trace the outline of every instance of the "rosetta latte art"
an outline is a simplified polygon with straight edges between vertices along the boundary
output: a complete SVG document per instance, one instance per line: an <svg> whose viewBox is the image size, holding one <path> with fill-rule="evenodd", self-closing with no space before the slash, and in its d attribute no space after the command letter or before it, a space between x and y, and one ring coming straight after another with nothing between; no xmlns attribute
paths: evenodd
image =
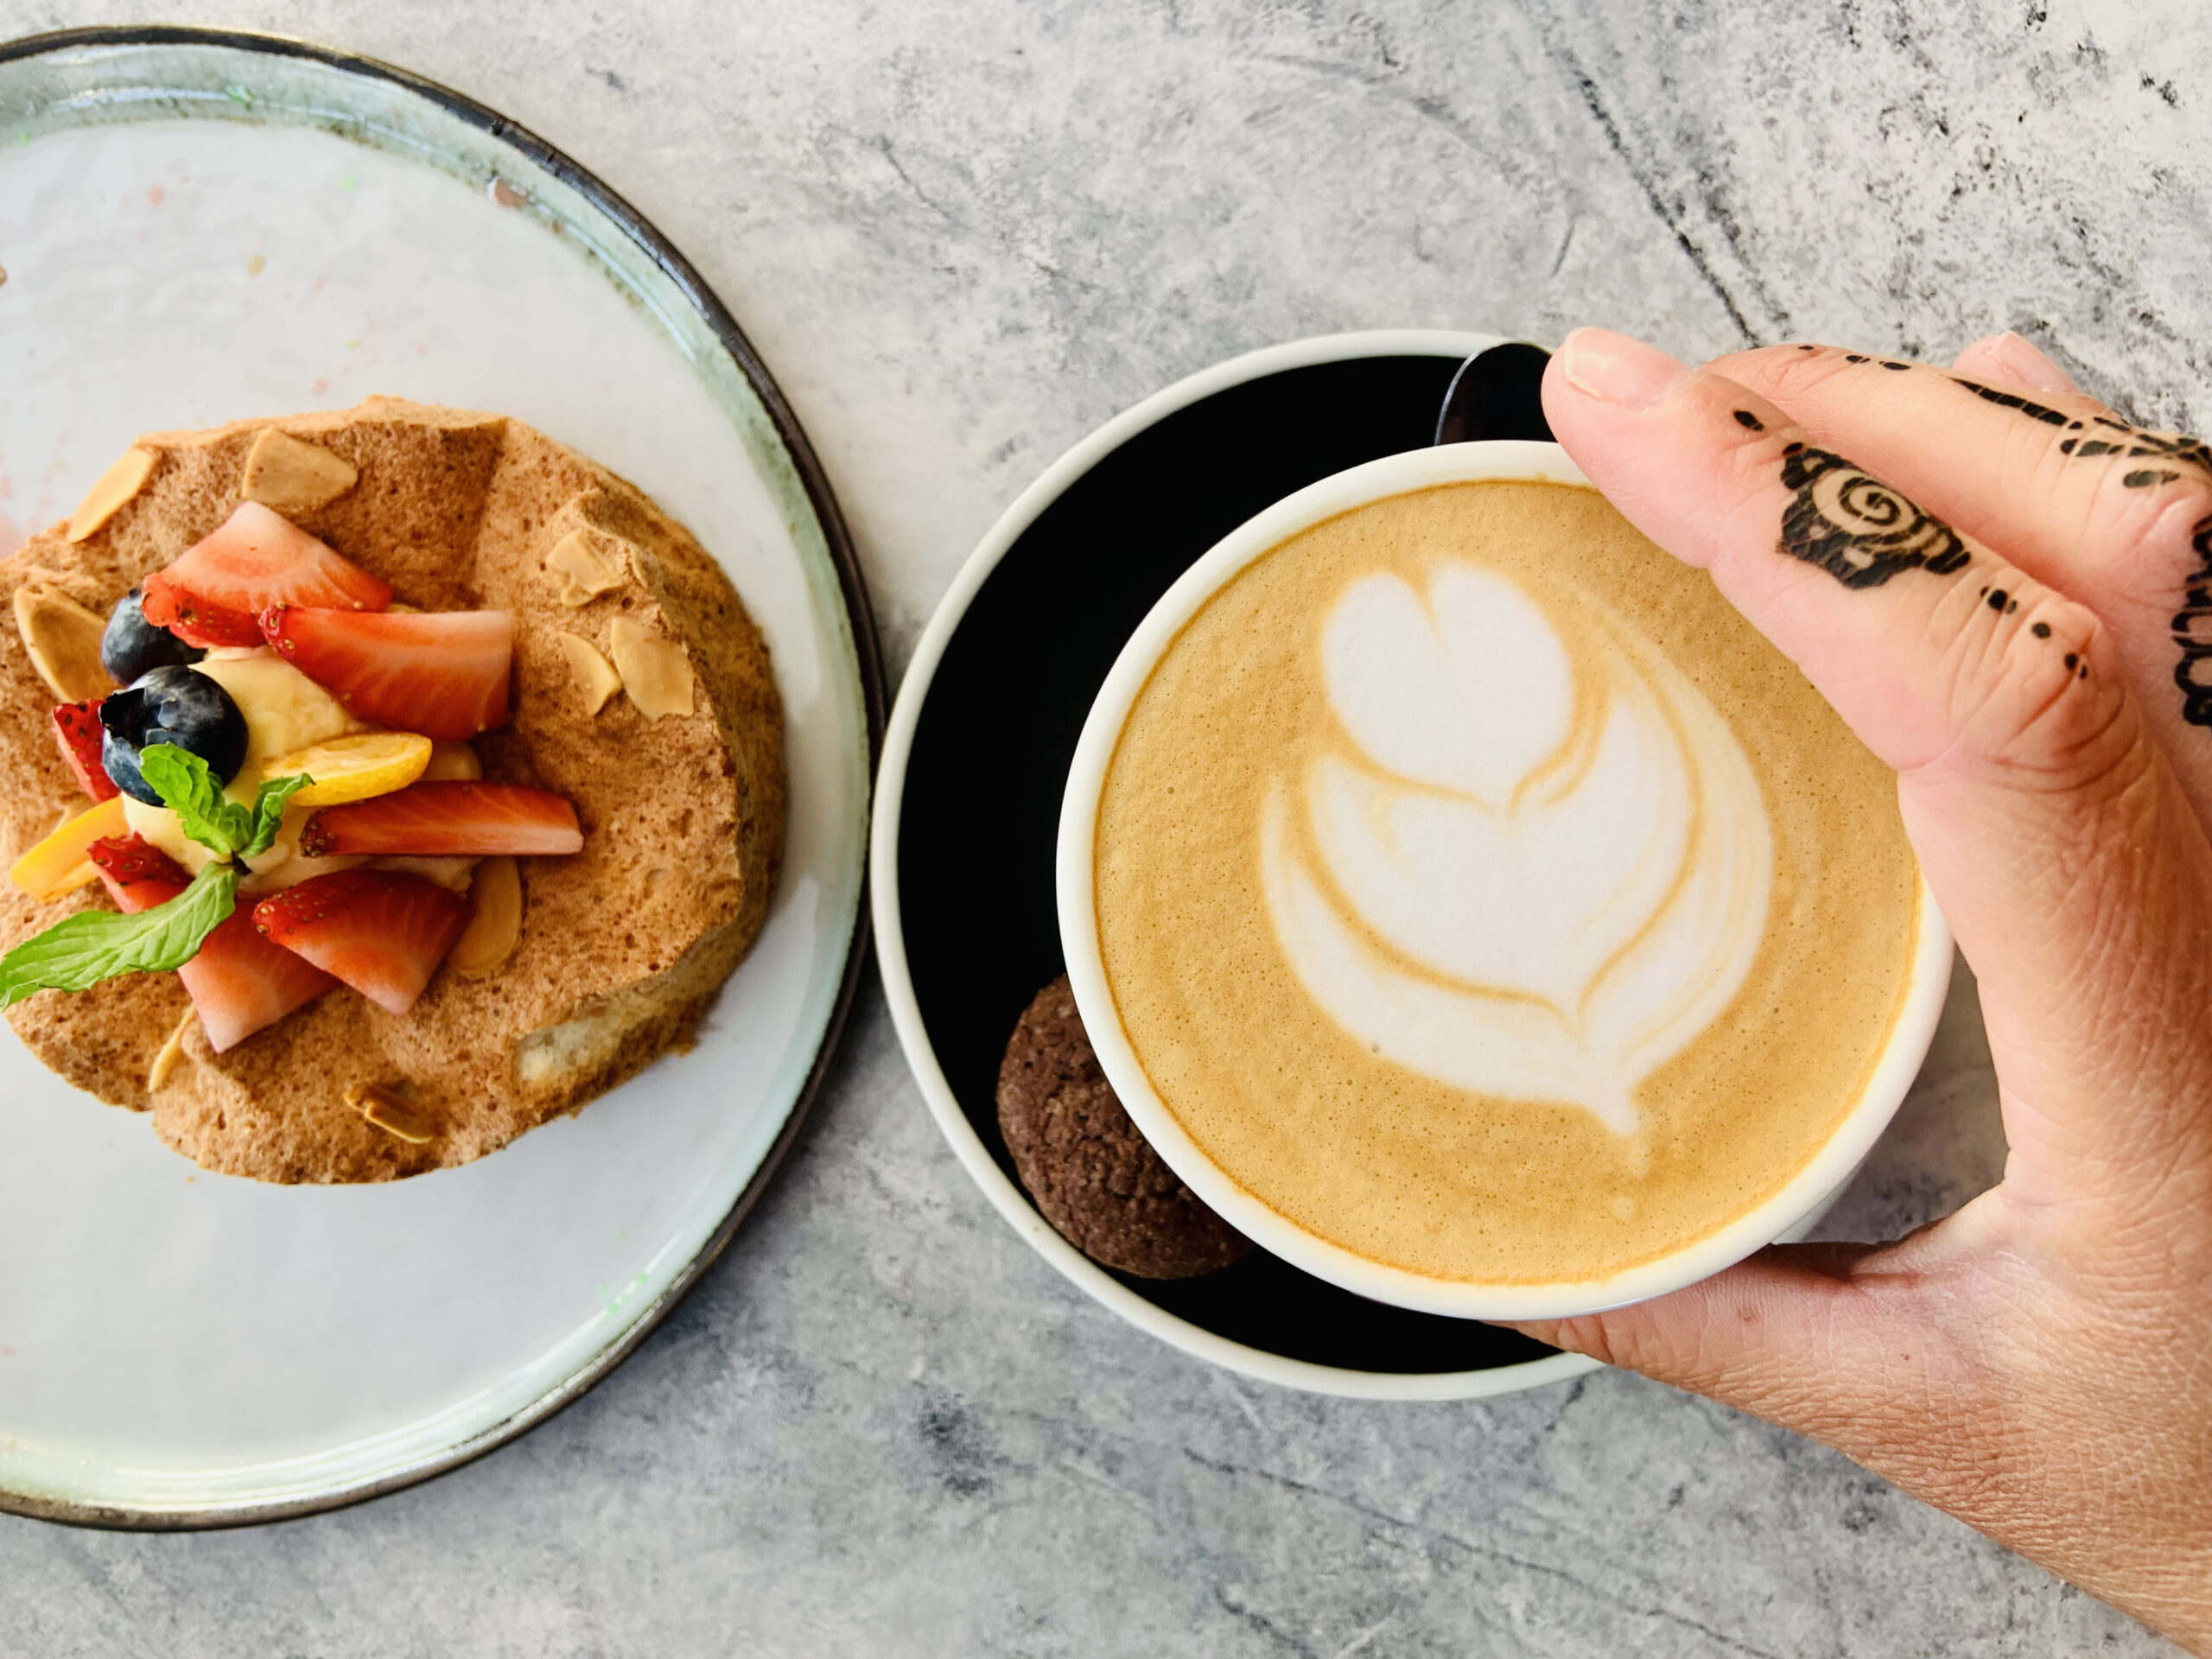
<svg viewBox="0 0 2212 1659"><path fill-rule="evenodd" d="M1322 649L1325 688L1344 741L1274 787L1260 835L1263 891L1276 937L1303 986L1335 1022L1375 1054L1448 1085L1509 1100L1574 1103L1624 1137L1638 1130L1637 1085L1709 1026L1744 983L1765 928L1775 858L1764 800L1748 759L1718 710L1675 666L1624 630L1590 618L1605 648L1573 654L1539 604L1507 577L1458 563L1439 570L1424 595L1396 575L1372 574L1350 584L1325 623Z"/></svg>

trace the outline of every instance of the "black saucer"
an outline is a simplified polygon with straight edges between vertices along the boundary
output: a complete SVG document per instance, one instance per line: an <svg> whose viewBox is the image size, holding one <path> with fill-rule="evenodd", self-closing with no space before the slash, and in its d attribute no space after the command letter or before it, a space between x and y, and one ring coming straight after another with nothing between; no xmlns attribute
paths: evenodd
<svg viewBox="0 0 2212 1659"><path fill-rule="evenodd" d="M906 966L928 1043L967 1121L1010 1181L1016 1179L997 1124L994 1090L1001 1055L1022 1007L1064 969L1054 904L1054 847L1065 776L1090 705L1124 642L1171 583L1221 537L1270 504L1325 476L1375 458L1430 444L1459 358L1399 355L1343 359L1267 373L1198 398L1135 433L1078 477L1026 528L985 580L946 645L918 715L899 808L898 893ZM1262 1250L1233 1267L1198 1279L1164 1282L1112 1274L1138 1297L1220 1338L1288 1359L1355 1371L1414 1375L1477 1371L1520 1364L1557 1351L1503 1329L1376 1304L1332 1286Z"/></svg>

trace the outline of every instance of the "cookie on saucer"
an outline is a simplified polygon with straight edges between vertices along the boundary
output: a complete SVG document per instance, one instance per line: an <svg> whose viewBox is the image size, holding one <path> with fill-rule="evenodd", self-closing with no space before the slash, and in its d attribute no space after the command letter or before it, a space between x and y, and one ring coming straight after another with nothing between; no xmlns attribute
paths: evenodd
<svg viewBox="0 0 2212 1659"><path fill-rule="evenodd" d="M1049 1224L1087 1255L1107 1267L1147 1279L1186 1279L1230 1266L1254 1248L1186 1187L1142 1136L1102 1072L1065 975L1043 989L1021 1014L1002 1061L996 1093L1001 1128L1021 1181Z"/></svg>

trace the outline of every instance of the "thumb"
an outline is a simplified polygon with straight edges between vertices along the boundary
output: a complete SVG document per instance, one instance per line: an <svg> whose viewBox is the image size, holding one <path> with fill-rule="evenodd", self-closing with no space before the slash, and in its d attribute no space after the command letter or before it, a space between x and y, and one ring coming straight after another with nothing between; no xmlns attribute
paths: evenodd
<svg viewBox="0 0 2212 1659"><path fill-rule="evenodd" d="M1771 1247L1724 1272L1666 1297L1567 1320L1516 1323L1512 1327L1536 1339L1705 1395L1831 1446L1931 1502L1965 1506L1990 1469L1959 1450L1983 1444L1990 1395L1974 1290L1993 1239L1990 1193L1949 1218L1893 1245L1806 1244Z"/></svg>
<svg viewBox="0 0 2212 1659"><path fill-rule="evenodd" d="M2153 740L2098 618L1836 454L1819 448L1775 406L1716 373L1694 372L1647 345L1586 328L1565 340L1545 377L1545 413L1564 447L1622 512L1661 546L1709 572L1724 595L1799 666L1868 747L1900 773L1900 808L1923 869L1977 976L2001 1078L2020 1198L2068 1197L2060 1183L2108 1177L2113 1192L2190 1144L2212 1163L2212 1082L2193 1033L2206 994L2200 940L2212 931L2212 851ZM2117 1087L2114 1076L2150 1079L2150 1086Z"/></svg>

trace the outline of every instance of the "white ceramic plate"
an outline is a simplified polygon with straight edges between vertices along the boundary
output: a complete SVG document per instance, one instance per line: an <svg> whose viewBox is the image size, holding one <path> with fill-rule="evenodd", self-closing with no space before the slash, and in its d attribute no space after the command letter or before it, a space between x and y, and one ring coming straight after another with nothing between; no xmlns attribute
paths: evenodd
<svg viewBox="0 0 2212 1659"><path fill-rule="evenodd" d="M804 440L726 312L653 230L573 163L479 106L381 66L270 39L149 28L46 37L0 50L0 553L60 515L137 431L348 404L373 391L512 414L606 463L649 491L721 561L767 638L789 720L790 854L766 931L703 1027L697 1047L486 1160L393 1185L285 1189L204 1173L162 1147L146 1123L72 1090L0 1036L0 1508L115 1525L215 1525L325 1508L447 1468L549 1415L625 1355L721 1249L787 1146L849 1005L856 965L872 739L882 703L872 638L849 545Z"/></svg>

